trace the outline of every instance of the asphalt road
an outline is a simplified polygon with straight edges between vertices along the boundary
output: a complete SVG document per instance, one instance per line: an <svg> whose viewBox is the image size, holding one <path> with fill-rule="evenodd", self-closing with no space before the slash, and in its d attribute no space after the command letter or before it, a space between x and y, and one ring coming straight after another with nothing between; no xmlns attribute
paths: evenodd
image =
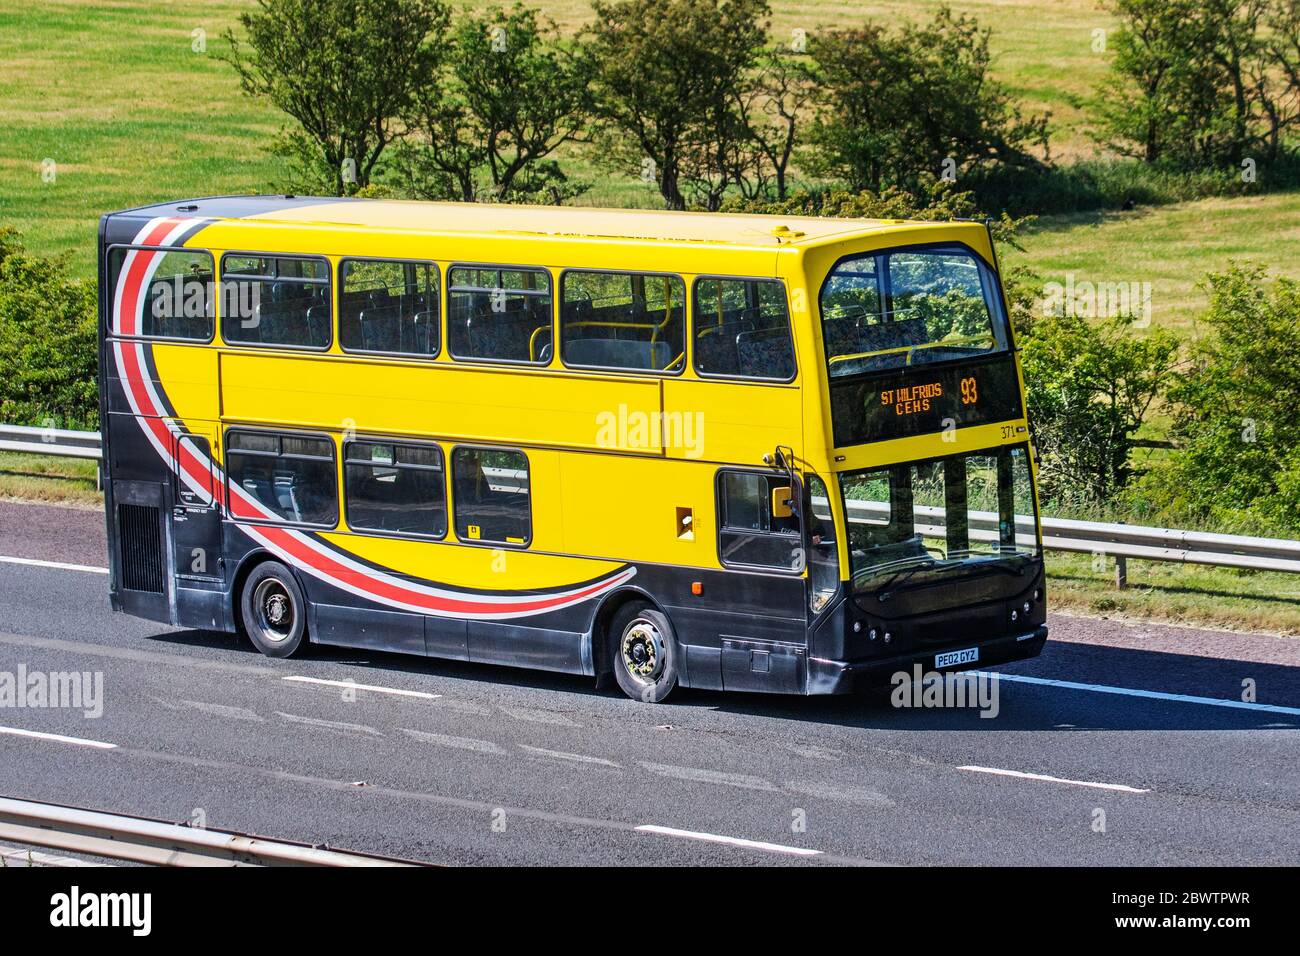
<svg viewBox="0 0 1300 956"><path fill-rule="evenodd" d="M593 689L584 678L327 648L288 662L266 659L231 635L173 629L109 612L104 574L0 559L0 672L90 671L103 674L103 716L67 709L0 708L0 795L57 802L451 864L1258 864L1296 864L1300 851L1300 641L1059 616L1042 658L1001 669L997 717L983 719L975 709L894 709L886 701L852 698L799 698L683 692L657 708ZM97 512L0 504L0 557L103 566L103 521ZM1243 681L1254 682L1255 703L1237 707L1241 702Z"/></svg>

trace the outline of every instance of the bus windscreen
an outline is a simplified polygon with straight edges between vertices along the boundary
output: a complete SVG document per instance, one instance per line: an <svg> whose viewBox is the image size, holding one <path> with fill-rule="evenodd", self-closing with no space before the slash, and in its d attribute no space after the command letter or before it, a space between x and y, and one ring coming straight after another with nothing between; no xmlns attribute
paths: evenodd
<svg viewBox="0 0 1300 956"><path fill-rule="evenodd" d="M828 372L832 379L990 354L1008 350L1008 337L995 273L969 249L955 244L875 252L847 257L836 264L822 286L819 301Z"/></svg>

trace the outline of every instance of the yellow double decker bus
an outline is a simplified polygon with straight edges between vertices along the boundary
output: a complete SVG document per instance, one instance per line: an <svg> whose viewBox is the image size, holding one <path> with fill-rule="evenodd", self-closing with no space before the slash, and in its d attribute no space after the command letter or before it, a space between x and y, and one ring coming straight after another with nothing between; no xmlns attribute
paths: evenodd
<svg viewBox="0 0 1300 956"><path fill-rule="evenodd" d="M675 686L823 695L886 682L896 671L962 669L1034 656L1046 640L1043 564L1024 392L991 238L985 225L277 197L212 197L106 214L100 226L101 384L105 493L114 609L177 626L241 632L268 656L287 657L312 642L612 677L634 699L661 701Z"/></svg>

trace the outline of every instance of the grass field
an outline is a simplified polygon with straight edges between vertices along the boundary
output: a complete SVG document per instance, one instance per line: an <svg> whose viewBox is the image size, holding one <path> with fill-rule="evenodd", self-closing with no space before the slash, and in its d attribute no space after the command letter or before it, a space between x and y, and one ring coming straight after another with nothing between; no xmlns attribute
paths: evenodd
<svg viewBox="0 0 1300 956"><path fill-rule="evenodd" d="M1045 281L1064 282L1067 273L1091 282L1151 282L1151 322L1194 336L1195 319L1208 303L1207 293L1197 285L1208 271L1223 269L1229 260L1262 264L1274 273L1300 279L1300 191L1226 199L1212 199L1123 212L1095 213L1047 218L1033 225L1022 240L1026 251L1006 250L1006 261L1031 265Z"/></svg>
<svg viewBox="0 0 1300 956"><path fill-rule="evenodd" d="M68 252L77 275L92 276L95 223L102 212L148 202L211 194L267 191L278 179L277 169L264 150L282 120L270 106L242 97L231 68L217 58L226 47L221 35L252 0L123 0L99 2L0 0L0 221L21 228L35 252ZM1104 71L1104 59L1091 51L1091 31L1109 22L1094 0L984 0L955 4L995 30L996 72L1033 109L1053 110L1058 154L1069 155L1089 148L1078 103ZM773 36L788 40L792 30L854 24L869 16L889 19L930 15L933 4L915 0L847 5L826 0L774 4ZM630 176L624 181L579 162L576 173L597 180L586 201L597 204L654 204L656 196ZM575 29L591 18L587 0L560 0L542 5L564 28ZM55 162L54 182L43 180L43 161ZM204 30L205 50L196 53L194 30Z"/></svg>

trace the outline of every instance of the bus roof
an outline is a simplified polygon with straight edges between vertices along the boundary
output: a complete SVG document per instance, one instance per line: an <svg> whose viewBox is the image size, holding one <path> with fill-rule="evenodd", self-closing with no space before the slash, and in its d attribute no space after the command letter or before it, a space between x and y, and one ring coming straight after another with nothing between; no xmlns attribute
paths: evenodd
<svg viewBox="0 0 1300 956"><path fill-rule="evenodd" d="M923 225L917 221L665 211L661 210L303 197L281 196L222 196L155 204L111 214L113 218L140 219L176 215L219 220L241 219L267 223L304 224L422 232L622 239L668 242L692 242L741 247L773 247L781 244L816 245Z"/></svg>

